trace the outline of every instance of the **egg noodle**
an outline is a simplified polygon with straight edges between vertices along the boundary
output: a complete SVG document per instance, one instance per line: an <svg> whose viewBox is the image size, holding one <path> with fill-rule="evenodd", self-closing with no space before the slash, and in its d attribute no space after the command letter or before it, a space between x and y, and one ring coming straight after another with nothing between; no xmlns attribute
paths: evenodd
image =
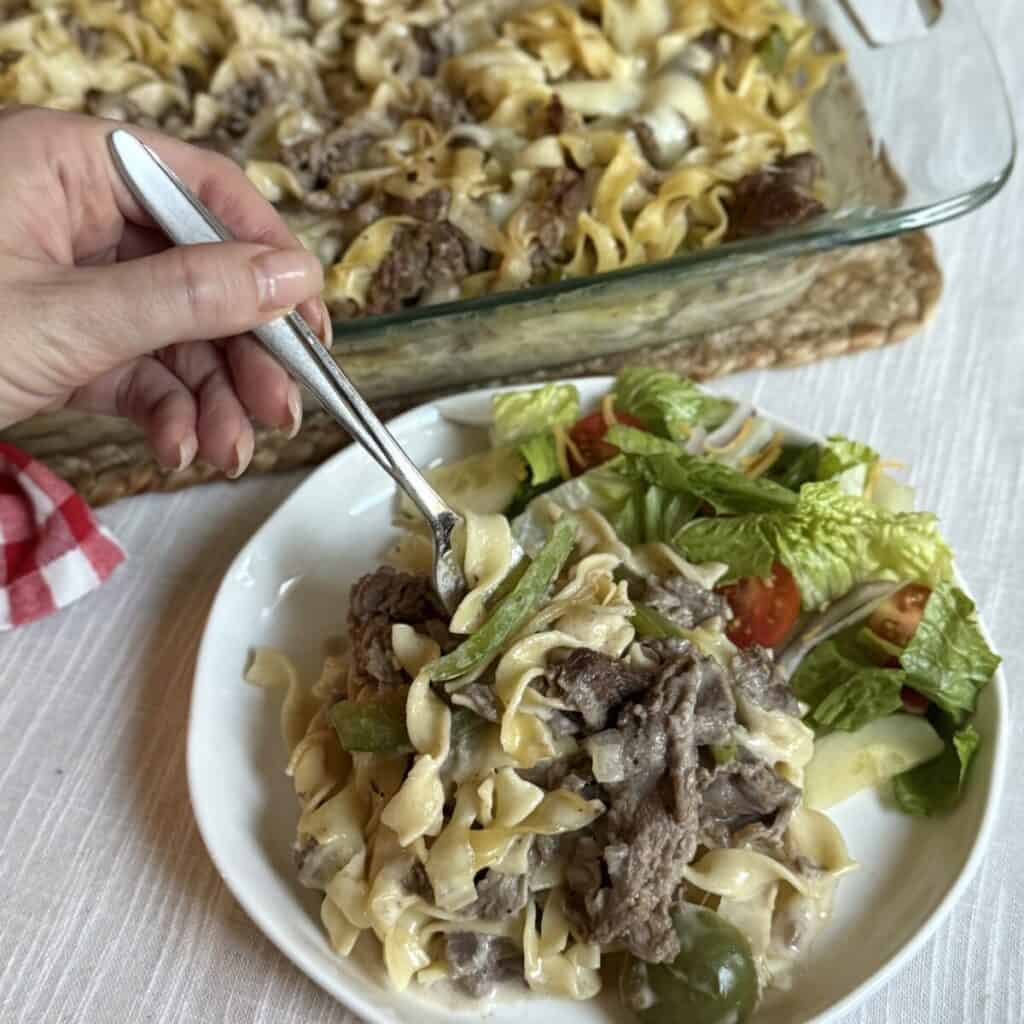
<svg viewBox="0 0 1024 1024"><path fill-rule="evenodd" d="M607 812L604 803L563 787L546 789L523 778L523 771L587 748L551 727L554 717L570 708L542 685L549 667L568 652L582 647L639 666L646 658L631 621L635 609L620 569L676 575L711 584L723 567L690 565L664 544L627 548L601 514L587 509L576 516L574 550L539 608L490 658L447 689L433 680L441 650L428 632L400 623L391 627L393 654L405 673L404 716L411 752L397 756L344 752L328 718L332 704L361 696L350 655L342 648L329 655L311 694L305 694L287 658L270 648L257 651L247 677L252 682L286 691L281 722L300 808L297 849L313 844L330 850L330 869L323 879L322 919L334 951L346 957L364 932L376 936L391 983L401 991L415 981L427 986L448 977L445 935L469 931L504 939L520 952L523 978L532 991L577 999L591 999L602 988L601 959L617 950L585 939L567 912L566 863L557 857L536 867L529 856L539 837L584 834ZM836 879L852 867L840 834L826 815L799 805L772 851L747 842L730 848L700 849L684 873L687 901L713 907L748 938L761 985L784 985L793 960L805 951L808 934L796 942L784 927L787 921L811 922L811 935L828 920ZM471 588L450 620L453 633L471 633L479 628L489 601L512 568L513 550L508 522L502 515L467 515L464 567ZM744 748L798 787L814 749L813 732L795 716L761 708L737 697L737 735ZM496 920L473 916L478 880L484 868L505 876L527 876L530 892L522 910ZM452 720L464 701L464 684L488 671L500 714L456 739ZM736 654L718 624L693 633L696 643L724 666ZM407 884L414 868L425 873L433 899ZM401 545L397 557L406 559L415 546Z"/></svg>
<svg viewBox="0 0 1024 1024"><path fill-rule="evenodd" d="M325 297L338 317L386 311L411 303L478 295L572 275L600 273L718 244L730 231L729 201L739 179L778 160L813 149L807 106L841 56L827 50L811 25L773 0L577 0L533 3L504 0L273 0L5 0L0 28L0 103L37 104L128 119L228 152L329 268ZM417 273L432 279L421 288L402 282L414 274L387 261L426 222L435 226Z"/></svg>

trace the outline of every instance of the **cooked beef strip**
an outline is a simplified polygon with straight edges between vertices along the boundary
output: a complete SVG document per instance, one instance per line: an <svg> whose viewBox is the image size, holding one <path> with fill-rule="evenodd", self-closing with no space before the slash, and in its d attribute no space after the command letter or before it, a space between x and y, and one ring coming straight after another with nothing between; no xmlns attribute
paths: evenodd
<svg viewBox="0 0 1024 1024"><path fill-rule="evenodd" d="M574 845L579 837L567 833L558 835L534 835L528 855L528 872L531 877L541 868L562 855L564 845Z"/></svg>
<svg viewBox="0 0 1024 1024"><path fill-rule="evenodd" d="M582 173L571 168L564 167L536 172L536 179L545 189L544 195L532 203L531 215L536 231L531 247L530 254L535 270L542 274L561 263L564 257L565 240L587 202L587 184Z"/></svg>
<svg viewBox="0 0 1024 1024"><path fill-rule="evenodd" d="M694 741L699 746L721 744L728 741L735 725L736 704L726 672L713 660L705 659L700 662L700 681L694 712Z"/></svg>
<svg viewBox="0 0 1024 1024"><path fill-rule="evenodd" d="M653 663L647 688L618 711L615 726L603 735L622 744L623 779L599 788L609 812L576 845L567 874L569 915L585 937L603 943L620 942L641 959L664 962L679 950L669 913L682 882L682 868L692 859L698 846L727 846L742 841L777 846L801 797L798 789L744 749L728 765L700 768L701 748L729 741L736 724L732 674L684 640L644 641L641 648ZM789 691L777 692L769 653L755 648L736 659L744 684L755 696L780 707ZM548 787L562 785L580 769L578 756L541 764L523 775Z"/></svg>
<svg viewBox="0 0 1024 1024"><path fill-rule="evenodd" d="M222 106L223 112L209 138L197 141L237 157L242 155L236 153L234 144L245 135L256 115L279 99L284 87L272 69L264 68L256 77L238 81L216 97Z"/></svg>
<svg viewBox="0 0 1024 1024"><path fill-rule="evenodd" d="M451 196L450 190L439 186L413 199L389 195L386 200L387 212L393 215L408 216L420 220L433 222L443 220L447 217Z"/></svg>
<svg viewBox="0 0 1024 1024"><path fill-rule="evenodd" d="M710 771L701 770L699 783L701 792L700 827L702 845L709 847L728 847L735 844L737 836L742 833L746 841L759 840L772 845L779 841L800 801L800 790L779 775L769 766L741 748L735 759Z"/></svg>
<svg viewBox="0 0 1024 1024"><path fill-rule="evenodd" d="M793 716L800 716L799 705L787 682L776 669L772 652L758 644L736 653L730 665L736 696L745 698L765 711L780 711Z"/></svg>
<svg viewBox="0 0 1024 1024"><path fill-rule="evenodd" d="M341 126L321 136L303 138L281 148L282 160L296 175L307 189L317 190L325 188L335 175L352 172L362 168L368 150L377 140L377 136L363 129Z"/></svg>
<svg viewBox="0 0 1024 1024"><path fill-rule="evenodd" d="M814 152L803 152L778 160L774 166L791 186L807 190L811 189L816 181L822 176L823 166L820 158Z"/></svg>
<svg viewBox="0 0 1024 1024"><path fill-rule="evenodd" d="M642 601L683 629L691 629L713 617L726 615L728 604L724 596L687 579L681 575L675 575L662 579L651 577L643 588Z"/></svg>
<svg viewBox="0 0 1024 1024"><path fill-rule="evenodd" d="M505 875L487 868L476 885L477 897L473 902L458 912L469 919L477 919L497 921L513 916L521 911L527 904L530 893L528 875Z"/></svg>
<svg viewBox="0 0 1024 1024"><path fill-rule="evenodd" d="M698 761L694 730L694 713L702 677L701 659L697 656L666 664L640 701L621 710L616 727L622 735L627 771L625 781L606 786L611 806L601 824L604 834L603 851L597 842L579 842L568 877L567 911L585 938L604 944L618 942L642 959L659 962L673 959L680 949L669 914L683 880L682 871L697 849L699 825Z"/></svg>
<svg viewBox="0 0 1024 1024"><path fill-rule="evenodd" d="M449 967L449 975L454 985L470 997L481 998L491 995L499 982L514 977L522 977L522 952L509 940L474 932L449 932L446 939L446 957Z"/></svg>
<svg viewBox="0 0 1024 1024"><path fill-rule="evenodd" d="M389 566L383 566L363 577L354 585L351 592L348 624L356 681L361 685L371 685L382 688L403 684L407 679L394 656L391 642L391 626L398 623L420 626L432 620L441 620L444 614L436 602L429 578L401 572Z"/></svg>
<svg viewBox="0 0 1024 1024"><path fill-rule="evenodd" d="M550 715L546 723L553 736L557 739L568 736L577 736L583 733L586 727L582 717L578 713L555 710Z"/></svg>
<svg viewBox="0 0 1024 1024"><path fill-rule="evenodd" d="M662 666L671 661L692 656L696 649L692 643L685 639L674 637L654 639L641 638L637 640L637 646L644 656L658 666Z"/></svg>
<svg viewBox="0 0 1024 1024"><path fill-rule="evenodd" d="M550 669L547 675L551 695L559 698L582 715L589 732L594 732L604 728L611 712L627 699L644 690L651 684L651 677L632 669L622 661L586 648L579 648L572 651L565 662Z"/></svg>
<svg viewBox="0 0 1024 1024"><path fill-rule="evenodd" d="M820 159L812 153L803 153L782 159L746 175L735 184L731 200L727 204L730 239L751 237L799 224L824 212L825 208L809 191L814 181L821 173Z"/></svg>
<svg viewBox="0 0 1024 1024"><path fill-rule="evenodd" d="M375 272L368 289L365 312L371 314L392 312L423 297L439 286L457 283L474 271L486 265L486 254L456 227L446 221L436 223L421 223L401 226L395 233L391 248Z"/></svg>

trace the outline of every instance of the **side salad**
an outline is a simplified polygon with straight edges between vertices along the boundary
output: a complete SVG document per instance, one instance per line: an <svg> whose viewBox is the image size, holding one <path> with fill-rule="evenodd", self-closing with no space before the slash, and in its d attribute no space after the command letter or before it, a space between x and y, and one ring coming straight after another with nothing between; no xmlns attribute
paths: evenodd
<svg viewBox="0 0 1024 1024"><path fill-rule="evenodd" d="M892 798L903 812L927 817L955 806L982 739L972 722L979 695L1000 664L979 629L973 602L953 581L951 552L932 514L915 510L913 489L890 476L889 465L870 446L836 435L819 444L794 443L750 406L707 393L692 381L662 370L633 368L623 371L596 411L582 415L577 388L560 382L494 397L490 451L429 471L435 485L456 507L480 513L502 513L513 521L513 533L528 555L536 555L550 534L550 503L568 511L592 508L605 517L626 546L663 543L693 566L718 565L716 588L729 603L728 638L736 648L770 647L816 736L814 760L807 770L805 800L821 810L866 787L892 780ZM677 628L652 608L637 604L634 625L640 635L671 636Z"/></svg>

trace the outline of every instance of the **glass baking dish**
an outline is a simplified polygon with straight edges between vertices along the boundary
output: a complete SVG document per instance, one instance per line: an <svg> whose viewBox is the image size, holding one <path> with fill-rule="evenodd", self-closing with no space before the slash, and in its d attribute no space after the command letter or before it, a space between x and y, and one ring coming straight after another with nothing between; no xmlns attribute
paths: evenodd
<svg viewBox="0 0 1024 1024"><path fill-rule="evenodd" d="M994 197L1010 174L1016 152L1012 114L999 67L969 0L803 0L789 5L827 33L848 58L811 106L817 152L823 161L831 195L831 213L799 227L600 275L566 279L556 283L335 323L335 355L370 398L379 399L435 392L680 339L765 316L794 302L817 277L823 252L917 230L969 212Z"/></svg>

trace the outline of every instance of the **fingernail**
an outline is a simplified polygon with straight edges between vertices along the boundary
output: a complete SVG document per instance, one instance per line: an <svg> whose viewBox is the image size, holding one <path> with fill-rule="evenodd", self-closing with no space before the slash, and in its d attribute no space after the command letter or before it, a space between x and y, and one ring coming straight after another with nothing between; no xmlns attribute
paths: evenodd
<svg viewBox="0 0 1024 1024"><path fill-rule="evenodd" d="M235 466L227 473L228 479L235 479L242 475L248 467L252 459L254 448L254 437L251 429L246 429L240 434L235 446Z"/></svg>
<svg viewBox="0 0 1024 1024"><path fill-rule="evenodd" d="M291 383L288 397L289 425L287 431L287 435L288 439L292 439L298 434L302 424L302 402L300 393L296 384Z"/></svg>
<svg viewBox="0 0 1024 1024"><path fill-rule="evenodd" d="M333 326L331 314L329 309L325 303L321 301L321 305L323 310L323 321L322 338L325 346L329 349L333 346Z"/></svg>
<svg viewBox="0 0 1024 1024"><path fill-rule="evenodd" d="M178 450L179 456L177 470L182 471L187 468L193 462L198 450L198 439L195 432L191 432L179 443Z"/></svg>
<svg viewBox="0 0 1024 1024"><path fill-rule="evenodd" d="M293 307L318 289L322 273L319 261L305 249L281 249L262 252L252 259L251 263L257 286L260 311L271 311Z"/></svg>

